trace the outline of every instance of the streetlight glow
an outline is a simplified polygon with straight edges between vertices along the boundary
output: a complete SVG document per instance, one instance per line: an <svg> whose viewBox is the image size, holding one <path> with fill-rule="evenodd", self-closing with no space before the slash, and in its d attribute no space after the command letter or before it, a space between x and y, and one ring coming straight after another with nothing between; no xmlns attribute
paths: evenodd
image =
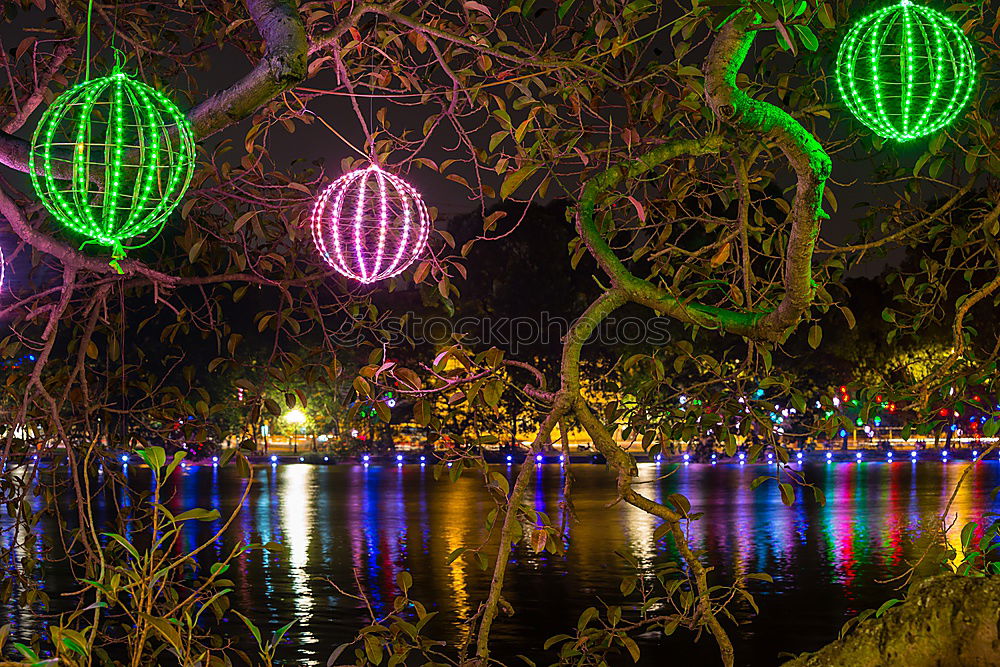
<svg viewBox="0 0 1000 667"><path fill-rule="evenodd" d="M307 418L304 412L300 409L294 408L285 413L283 417L284 420L291 424L298 425L304 424L306 422Z"/></svg>

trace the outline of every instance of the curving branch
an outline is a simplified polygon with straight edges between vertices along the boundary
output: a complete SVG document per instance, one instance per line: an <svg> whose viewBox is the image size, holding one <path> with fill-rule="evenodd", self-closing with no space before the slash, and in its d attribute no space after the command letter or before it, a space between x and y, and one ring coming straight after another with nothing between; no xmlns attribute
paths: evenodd
<svg viewBox="0 0 1000 667"><path fill-rule="evenodd" d="M602 236L593 217L598 197L626 179L638 178L665 162L683 155L694 156L719 153L723 145L723 139L718 134L700 139L675 141L656 148L637 159L608 169L591 178L585 185L579 200L577 216L577 230L588 250L602 270L610 277L613 287L620 289L628 299L648 306L684 322L712 328L722 327L731 330L747 330L756 322L751 316L711 307L686 303L659 286L633 275L616 255Z"/></svg>
<svg viewBox="0 0 1000 667"><path fill-rule="evenodd" d="M215 94L192 109L188 115L195 137L201 139L245 118L284 92L306 79L309 48L303 21L298 11L298 0L246 0L246 6L265 44L265 54L251 72L228 88Z"/></svg>
<svg viewBox="0 0 1000 667"><path fill-rule="evenodd" d="M746 334L752 337L773 340L779 340L786 330L796 324L811 304L814 293L812 274L812 258L819 232L821 220L828 217L822 210L823 190L832 168L831 160L819 142L801 124L785 111L770 103L753 99L736 86L737 73L743 64L758 30L751 27L755 12L744 10L722 28L713 43L703 67L706 102L717 118L739 130L761 134L773 141L785 155L796 174L797 182L796 191L788 217L790 228L783 269L784 294L776 309L762 316Z"/></svg>
<svg viewBox="0 0 1000 667"><path fill-rule="evenodd" d="M656 148L636 160L605 170L586 183L580 199L577 220L578 232L591 254L616 287L632 301L669 315L683 322L718 329L756 339L778 341L798 322L809 307L813 299L812 259L823 213L821 206L824 186L831 169L830 159L818 141L786 112L769 103L753 99L736 86L736 75L743 63L756 33L750 26L754 13L744 12L722 28L712 45L704 66L706 102L718 118L740 130L761 133L776 143L789 161L797 177L796 193L788 217L790 228L783 269L784 296L775 309L766 311L738 311L690 303L681 299L659 286L633 275L617 257L598 231L594 216L597 198L624 180L640 177L666 161L684 155L694 156L719 153L724 141L717 134L700 139L676 141Z"/></svg>

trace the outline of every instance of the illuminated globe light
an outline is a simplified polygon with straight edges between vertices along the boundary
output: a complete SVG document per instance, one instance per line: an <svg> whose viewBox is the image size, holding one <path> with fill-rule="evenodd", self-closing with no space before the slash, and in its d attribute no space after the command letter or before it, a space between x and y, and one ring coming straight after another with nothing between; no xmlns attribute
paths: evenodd
<svg viewBox="0 0 1000 667"><path fill-rule="evenodd" d="M858 21L847 34L838 52L836 71L840 93L851 113L863 124L880 136L900 142L928 135L952 123L964 109L972 94L975 72L975 59L970 42L957 23L937 10L902 0L896 4L879 9Z"/></svg>
<svg viewBox="0 0 1000 667"><path fill-rule="evenodd" d="M414 188L400 178L373 164L365 169L355 170L340 177L324 190L317 200L312 213L312 230L314 241L323 259L342 275L368 284L397 275L413 263L424 250L430 228L429 215L421 197Z"/></svg>
<svg viewBox="0 0 1000 667"><path fill-rule="evenodd" d="M111 75L82 82L60 95L43 114L33 136L29 160L32 183L43 205L61 225L89 238L87 242L111 247L115 268L127 249L136 248L123 243L163 224L187 190L194 170L194 142L191 127L184 115L163 93L126 74L116 65ZM68 181L58 177L65 173L72 174Z"/></svg>

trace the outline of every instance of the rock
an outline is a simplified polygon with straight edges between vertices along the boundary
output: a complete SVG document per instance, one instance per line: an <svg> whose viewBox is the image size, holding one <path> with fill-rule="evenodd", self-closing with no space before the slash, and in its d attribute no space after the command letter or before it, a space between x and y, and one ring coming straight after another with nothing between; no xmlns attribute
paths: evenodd
<svg viewBox="0 0 1000 667"><path fill-rule="evenodd" d="M787 663L782 667L971 667L1000 665L1000 577L974 578L945 574L923 580L912 587L905 601L886 611L879 619L871 618L861 623L844 639L833 642L815 653L803 655Z"/></svg>

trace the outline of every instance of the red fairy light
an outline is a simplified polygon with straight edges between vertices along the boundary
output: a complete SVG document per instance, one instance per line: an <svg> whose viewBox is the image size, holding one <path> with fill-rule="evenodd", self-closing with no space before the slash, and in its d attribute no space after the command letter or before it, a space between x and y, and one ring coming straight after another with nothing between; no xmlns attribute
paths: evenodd
<svg viewBox="0 0 1000 667"><path fill-rule="evenodd" d="M311 224L314 241L323 259L342 275L369 284L397 275L411 265L424 249L429 231L429 215L420 195L407 182L374 164L364 169L356 170L339 177L319 196L313 210Z"/></svg>

